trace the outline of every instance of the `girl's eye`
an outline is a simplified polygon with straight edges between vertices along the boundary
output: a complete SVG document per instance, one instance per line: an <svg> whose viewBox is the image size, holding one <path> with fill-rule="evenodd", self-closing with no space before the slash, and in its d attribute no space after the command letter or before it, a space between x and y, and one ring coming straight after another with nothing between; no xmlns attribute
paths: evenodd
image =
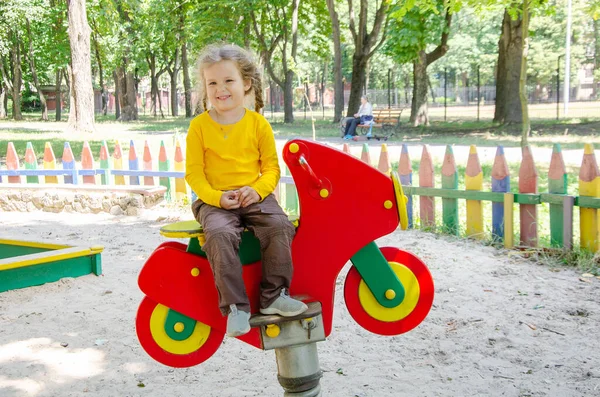
<svg viewBox="0 0 600 397"><path fill-rule="evenodd" d="M227 83L235 81L233 79L229 79L225 81L229 82Z"/></svg>
<svg viewBox="0 0 600 397"><path fill-rule="evenodd" d="M217 83L213 82L208 83L209 87L210 85L214 85Z"/></svg>

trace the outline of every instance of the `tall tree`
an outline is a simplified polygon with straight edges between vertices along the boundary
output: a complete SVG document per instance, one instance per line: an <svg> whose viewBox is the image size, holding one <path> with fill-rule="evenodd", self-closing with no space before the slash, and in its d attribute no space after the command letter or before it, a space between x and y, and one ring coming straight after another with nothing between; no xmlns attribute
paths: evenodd
<svg viewBox="0 0 600 397"><path fill-rule="evenodd" d="M392 22L389 27L389 39L384 50L400 63L410 61L413 66L413 92L411 106L411 116L410 121L413 126L428 125L428 77L427 70L430 65L445 55L448 50L448 41L452 17L451 9L447 7L445 2L437 1L434 9L429 8L423 9L416 7L409 10L397 7L392 14ZM432 50L427 52L428 47Z"/></svg>
<svg viewBox="0 0 600 397"><path fill-rule="evenodd" d="M68 18L68 28L71 51L70 77L70 88L71 96L69 118L68 123L71 130L79 132L88 132L90 133L95 131L94 117L94 105L92 81L90 50L90 29L87 19L86 4L85 0L67 0Z"/></svg>
<svg viewBox="0 0 600 397"><path fill-rule="evenodd" d="M123 27L120 33L120 39L123 44L120 51L121 57L119 65L116 69L116 77L118 80L118 97L117 99L120 103L120 116L117 118L122 121L130 121L138 119L137 97L137 89L135 73L136 65L134 53L135 43L135 36L133 15L135 10L135 5L126 0L113 0L121 23Z"/></svg>
<svg viewBox="0 0 600 397"><path fill-rule="evenodd" d="M504 16L502 24L502 32L498 44L498 54L496 84L496 103L494 115L494 122L503 123L521 123L523 116L519 91L522 58L523 54L523 22L521 17L513 19L507 10L504 11Z"/></svg>
<svg viewBox="0 0 600 397"><path fill-rule="evenodd" d="M34 84L39 96L40 102L42 109L42 115L41 117L43 121L48 121L48 109L45 96L42 91L36 68L35 58L33 44L33 40L31 32L31 26L30 22L28 18L26 18L26 28L27 36L29 44L28 59L33 80Z"/></svg>
<svg viewBox="0 0 600 397"><path fill-rule="evenodd" d="M298 40L298 17L300 12L301 0L283 0L275 2L267 2L263 10L251 10L253 26L259 45L261 56L266 66L268 74L275 83L281 87L284 92L284 123L294 123L293 104L293 91L295 80L295 66L297 62ZM273 57L281 42L281 48L280 55L282 76L276 73L273 63Z"/></svg>
<svg viewBox="0 0 600 397"><path fill-rule="evenodd" d="M388 11L390 7L391 1L384 0L379 3L375 13L370 31L368 26L369 18L368 14L369 10L369 0L359 0L359 15L357 21L354 10L354 0L348 0L349 16L349 27L354 45L354 54L352 60L352 71L351 88L348 106L347 116L351 116L357 112L360 105L360 98L364 90L367 65L370 59L373 55L382 45L385 41L388 21Z"/></svg>
<svg viewBox="0 0 600 397"><path fill-rule="evenodd" d="M334 71L334 117L333 122L338 124L341 120L344 108L344 91L342 71L342 62L341 33L339 17L335 5L335 0L326 0L331 21L334 56L334 63L333 67Z"/></svg>

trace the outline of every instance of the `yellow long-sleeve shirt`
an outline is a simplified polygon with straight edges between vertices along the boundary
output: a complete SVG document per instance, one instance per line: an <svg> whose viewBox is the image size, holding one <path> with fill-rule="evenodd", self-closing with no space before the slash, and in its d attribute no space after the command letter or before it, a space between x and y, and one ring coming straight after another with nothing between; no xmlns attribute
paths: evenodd
<svg viewBox="0 0 600 397"><path fill-rule="evenodd" d="M244 186L249 186L255 189L262 199L274 191L280 177L280 171L274 136L271 126L263 116L246 108L246 113L239 122L233 125L222 125L213 120L208 112L204 112L191 121L187 136L186 159L186 180L191 188L202 201L210 205L220 207L220 201L223 191L234 190Z"/></svg>

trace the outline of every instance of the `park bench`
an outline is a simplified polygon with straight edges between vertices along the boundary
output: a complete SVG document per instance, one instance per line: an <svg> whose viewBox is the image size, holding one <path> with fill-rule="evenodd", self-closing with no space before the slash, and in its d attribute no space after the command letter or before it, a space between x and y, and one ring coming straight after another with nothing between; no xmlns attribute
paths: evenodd
<svg viewBox="0 0 600 397"><path fill-rule="evenodd" d="M357 129L361 134L366 135L368 139L374 138L378 140L382 139L387 140L392 135L399 130L401 115L404 109L405 108L388 108L386 109L378 109L373 111L373 121L367 124L358 124ZM372 134L373 127L382 129L380 134Z"/></svg>

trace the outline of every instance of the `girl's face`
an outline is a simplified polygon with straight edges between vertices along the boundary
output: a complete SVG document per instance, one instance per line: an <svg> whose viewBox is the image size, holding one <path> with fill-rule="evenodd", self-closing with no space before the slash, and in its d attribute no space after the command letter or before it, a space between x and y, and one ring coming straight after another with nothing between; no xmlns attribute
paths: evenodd
<svg viewBox="0 0 600 397"><path fill-rule="evenodd" d="M363 97L361 97L361 103L363 104L367 103L367 99Z"/></svg>
<svg viewBox="0 0 600 397"><path fill-rule="evenodd" d="M225 60L216 63L204 69L204 77L207 96L210 102L216 110L221 113L238 109L244 106L244 101L245 93L250 89L251 85L250 80L243 80L240 72L234 61Z"/></svg>

